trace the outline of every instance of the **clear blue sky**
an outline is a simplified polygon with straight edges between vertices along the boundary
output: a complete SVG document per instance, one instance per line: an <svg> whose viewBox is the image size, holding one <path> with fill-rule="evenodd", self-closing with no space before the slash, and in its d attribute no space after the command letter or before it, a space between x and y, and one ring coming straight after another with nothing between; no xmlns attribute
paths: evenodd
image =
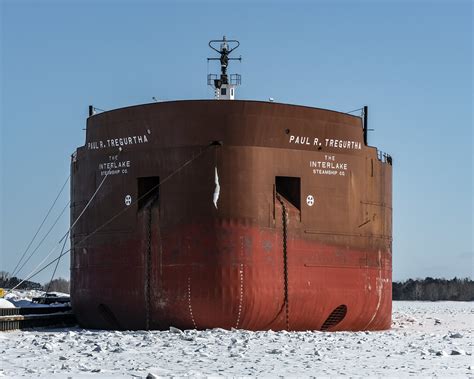
<svg viewBox="0 0 474 379"><path fill-rule="evenodd" d="M430 276L437 277L472 276L473 250L473 151L472 120L473 6L471 1L246 1L242 2L214 1L14 1L0 0L1 24L1 237L0 270L12 270L69 173L70 154L84 142L88 104L107 110L151 101L153 96L164 100L209 98L213 95L206 85L208 41L225 35L240 40L243 62L232 66L230 71L242 73L243 81L238 98L264 100L272 97L277 101L347 111L368 104L370 112L370 126L376 130L369 135L369 143L394 156L393 192L394 220L393 266L394 280ZM19 275L27 274L48 252L68 227L69 220L66 214L45 245ZM60 264L59 276L69 277L69 259ZM53 213L53 219L68 201L67 190ZM49 280L49 271L34 278L41 282Z"/></svg>

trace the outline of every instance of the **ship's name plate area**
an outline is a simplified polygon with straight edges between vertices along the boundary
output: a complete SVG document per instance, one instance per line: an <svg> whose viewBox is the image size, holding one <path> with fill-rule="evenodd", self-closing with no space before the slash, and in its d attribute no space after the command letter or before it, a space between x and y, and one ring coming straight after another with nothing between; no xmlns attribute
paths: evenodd
<svg viewBox="0 0 474 379"><path fill-rule="evenodd" d="M313 160L309 161L309 165L315 175L334 175L345 176L348 169L348 164L346 163L336 162L336 157L333 155L324 155L324 160Z"/></svg>
<svg viewBox="0 0 474 379"><path fill-rule="evenodd" d="M118 161L118 155L111 155L108 157L109 161L107 162L99 163L98 167L101 176L109 175L128 174L128 170L131 166L131 162L129 160L123 161Z"/></svg>
<svg viewBox="0 0 474 379"><path fill-rule="evenodd" d="M87 145L88 149L93 150L105 148L116 147L120 147L130 145L140 144L149 142L146 135L139 135L137 136L130 136L110 139L95 141L88 142Z"/></svg>
<svg viewBox="0 0 474 379"><path fill-rule="evenodd" d="M289 143L297 145L305 145L319 147L328 147L344 149L348 149L361 150L361 142L348 140L332 139L327 138L325 139L320 139L317 137L300 136L290 135L289 138Z"/></svg>

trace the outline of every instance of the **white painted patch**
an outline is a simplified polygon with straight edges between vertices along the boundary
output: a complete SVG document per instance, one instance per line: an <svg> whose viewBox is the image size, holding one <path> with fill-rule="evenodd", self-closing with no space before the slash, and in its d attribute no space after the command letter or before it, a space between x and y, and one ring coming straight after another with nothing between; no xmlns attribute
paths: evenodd
<svg viewBox="0 0 474 379"><path fill-rule="evenodd" d="M218 174L217 167L215 167L215 188L213 196L213 202L215 206L216 210L218 208L217 206L218 198L219 200L220 190L219 179Z"/></svg>
<svg viewBox="0 0 474 379"><path fill-rule="evenodd" d="M126 195L124 201L126 206L127 206L131 205L132 201L132 197L130 195Z"/></svg>
<svg viewBox="0 0 474 379"><path fill-rule="evenodd" d="M312 195L308 195L306 199L307 205L311 207L312 206L314 205L315 200L313 196Z"/></svg>

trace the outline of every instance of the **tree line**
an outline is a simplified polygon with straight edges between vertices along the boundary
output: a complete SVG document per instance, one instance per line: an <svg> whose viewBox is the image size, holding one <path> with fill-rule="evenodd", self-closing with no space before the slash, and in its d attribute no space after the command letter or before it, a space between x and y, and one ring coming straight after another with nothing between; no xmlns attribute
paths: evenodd
<svg viewBox="0 0 474 379"><path fill-rule="evenodd" d="M392 290L393 300L413 300L436 301L446 300L449 301L474 301L474 281L468 278L454 278L449 280L436 278L427 277L424 279L409 279L404 282L392 282ZM70 289L70 283L68 279L58 278L42 285L42 284L30 281L24 281L17 289L38 290L56 292L69 293ZM11 277L6 271L0 271L0 288L12 288L16 286L21 282L21 278Z"/></svg>
<svg viewBox="0 0 474 379"><path fill-rule="evenodd" d="M393 300L414 300L437 301L445 300L450 301L474 301L474 281L468 278L454 278L449 280L436 278L427 277L424 279L411 279L401 282L393 282L392 287L392 292Z"/></svg>
<svg viewBox="0 0 474 379"><path fill-rule="evenodd" d="M26 290L34 290L54 292L69 293L70 289L70 285L69 280L61 278L55 279L42 285L42 284L36 282L30 281L24 281L22 284L22 279L14 276L12 277L9 273L4 271L0 271L0 288L10 289L18 286L17 289Z"/></svg>

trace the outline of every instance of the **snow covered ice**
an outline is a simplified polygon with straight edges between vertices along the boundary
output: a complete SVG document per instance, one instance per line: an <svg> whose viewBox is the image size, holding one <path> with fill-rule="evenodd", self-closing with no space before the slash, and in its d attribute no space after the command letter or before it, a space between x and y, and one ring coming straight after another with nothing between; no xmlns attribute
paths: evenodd
<svg viewBox="0 0 474 379"><path fill-rule="evenodd" d="M139 377L148 378L175 376L201 377L206 376L306 376L399 377L414 376L465 377L474 376L473 345L474 304L465 302L393 302L393 329L380 332L255 332L217 329L202 331L172 329L168 331L106 331L75 328L51 329L46 328L26 331L0 332L0 351L1 357L0 376L9 377L78 378Z"/></svg>
<svg viewBox="0 0 474 379"><path fill-rule="evenodd" d="M65 304L55 303L49 305L34 303L31 299L44 296L46 292L38 290L14 290L8 292L4 297L4 299L0 299L0 308L15 307L20 307L29 308L34 307L57 306L62 306ZM59 297L69 296L70 295L59 292L49 292L49 294L55 295Z"/></svg>

